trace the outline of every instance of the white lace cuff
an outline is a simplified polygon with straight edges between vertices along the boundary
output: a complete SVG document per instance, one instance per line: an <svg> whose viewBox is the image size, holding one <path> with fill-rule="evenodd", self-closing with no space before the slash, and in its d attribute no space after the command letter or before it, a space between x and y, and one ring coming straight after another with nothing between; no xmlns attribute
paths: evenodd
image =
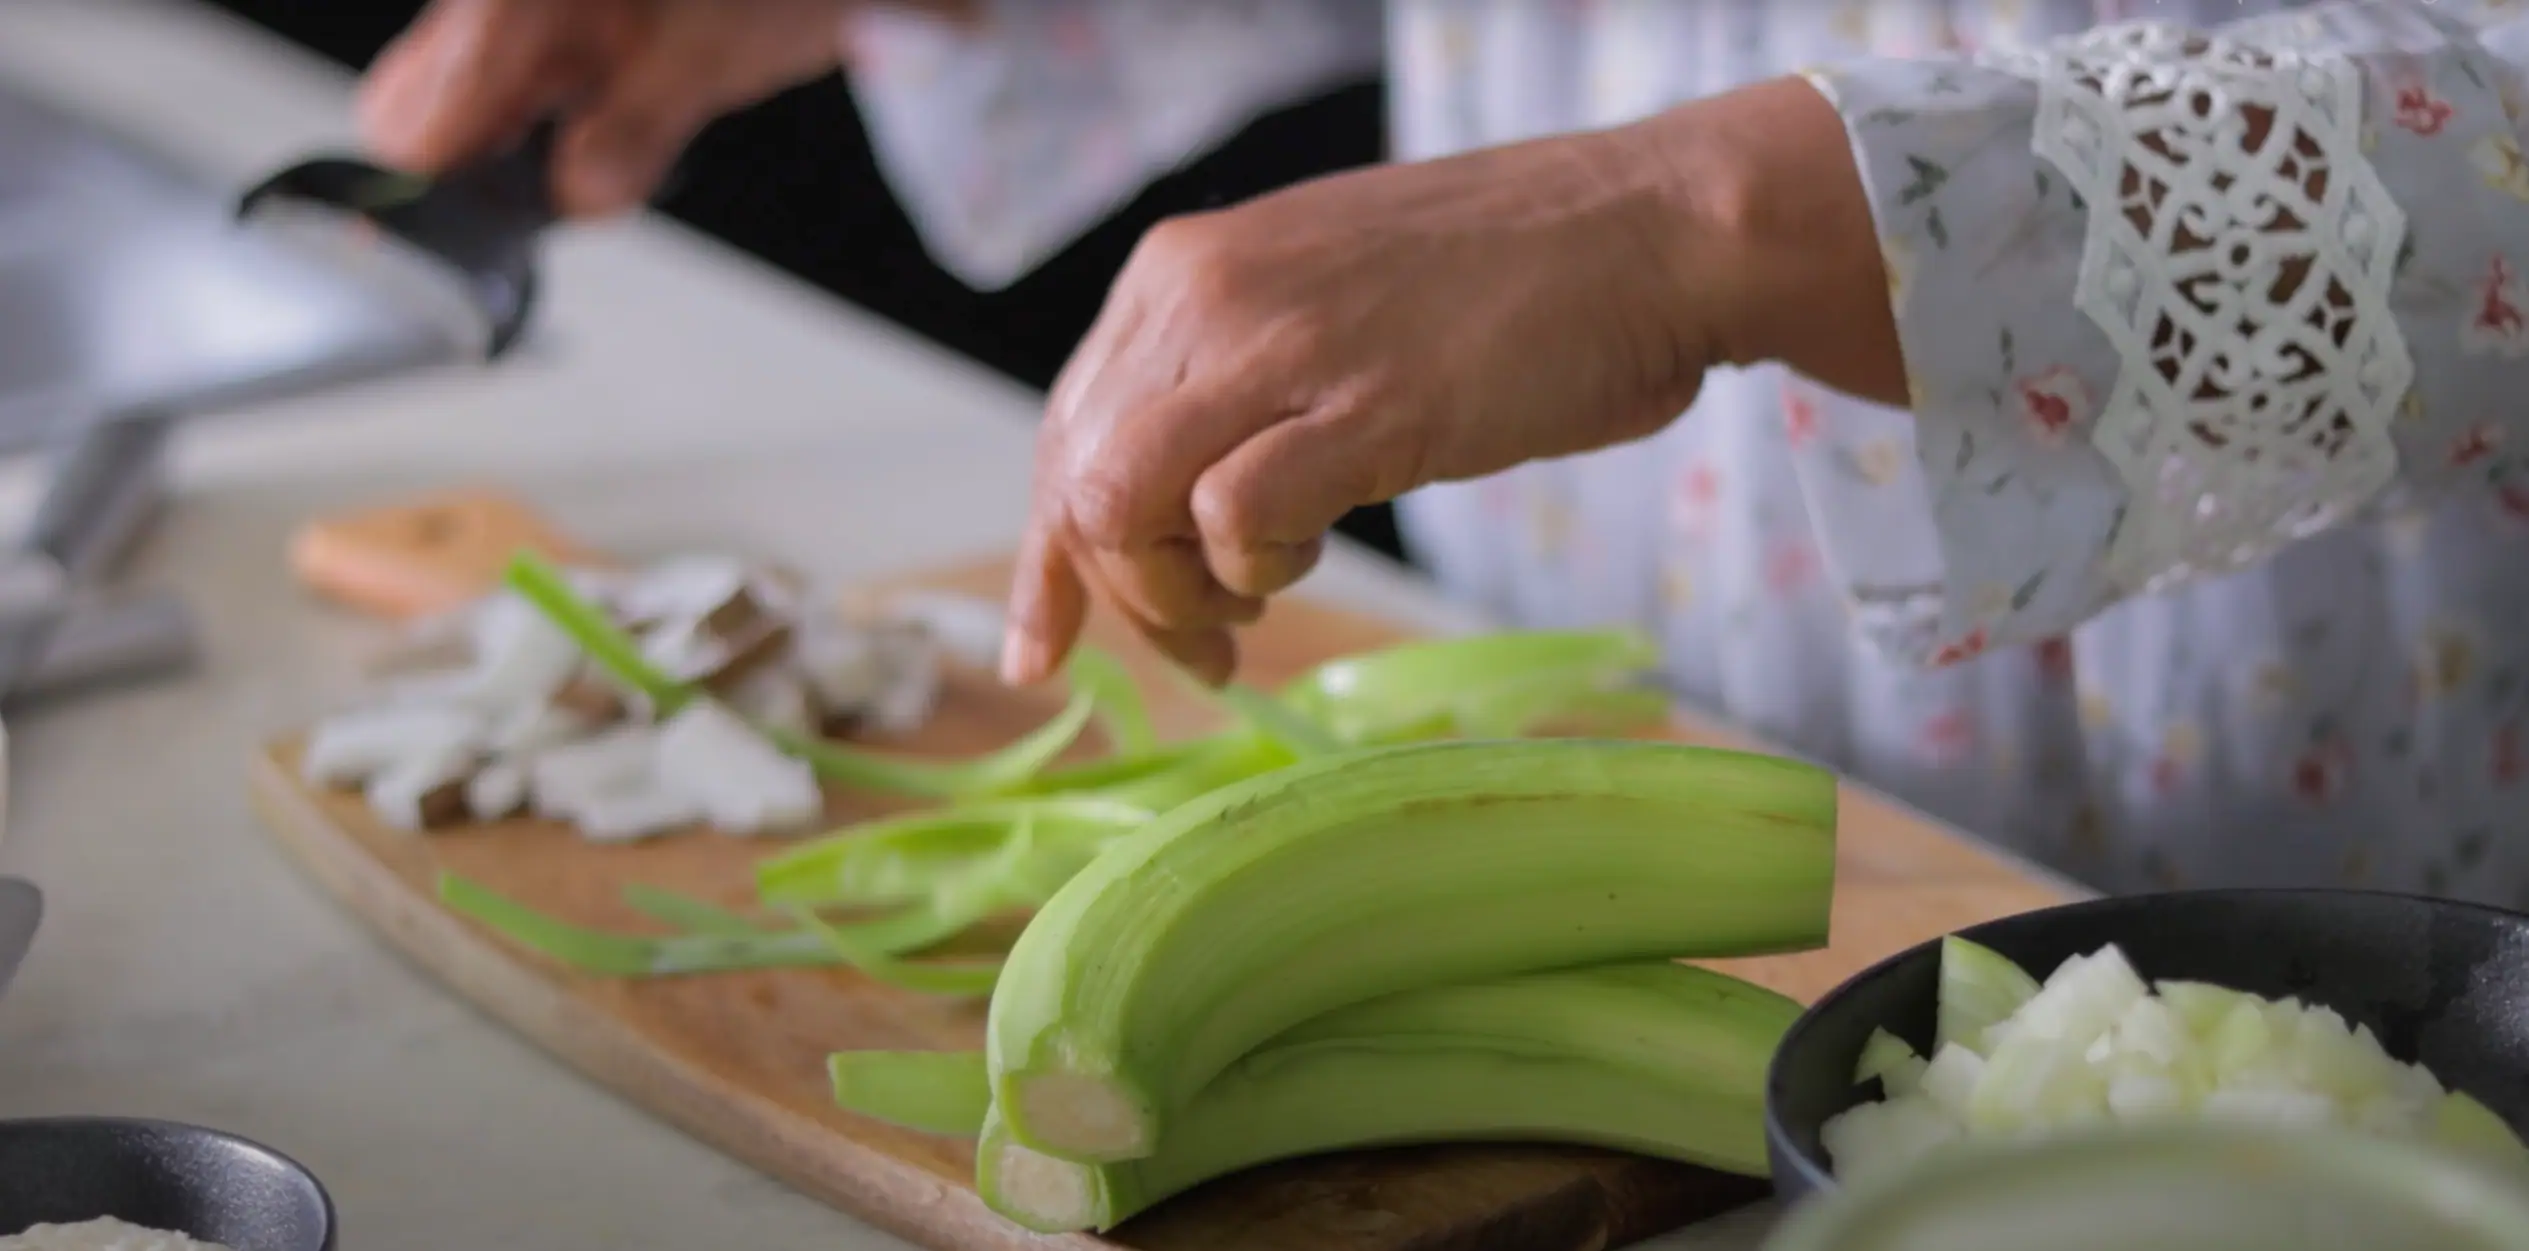
<svg viewBox="0 0 2529 1251"><path fill-rule="evenodd" d="M2304 53L2148 21L2107 27L1990 61L2039 85L2032 149L2070 180L2089 208L2074 304L2115 346L2117 381L2088 437L2117 469L2128 492L2127 510L2106 557L2105 575L2123 592L2153 592L2242 567L2363 510L2398 473L2391 425L2415 371L2389 299L2407 221L2363 150L2361 71L2343 53Z"/></svg>
<svg viewBox="0 0 2529 1251"><path fill-rule="evenodd" d="M2240 570L2319 530L2475 493L2506 516L2529 513L2529 384L2529 134L2529 16L2472 24L2444 11L2395 0L2342 0L2197 33L2157 22L2123 24L1976 61L1867 60L1810 76L1842 114L1878 229L1913 398L1904 471L1834 477L1838 449L1873 432L1824 428L1805 462L1822 543L1892 653L1932 663L2060 635L2121 600Z"/></svg>

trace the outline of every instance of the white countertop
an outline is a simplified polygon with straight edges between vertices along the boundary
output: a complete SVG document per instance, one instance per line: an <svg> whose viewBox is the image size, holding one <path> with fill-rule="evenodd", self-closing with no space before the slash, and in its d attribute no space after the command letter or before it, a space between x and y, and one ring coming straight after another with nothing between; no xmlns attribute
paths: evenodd
<svg viewBox="0 0 2529 1251"><path fill-rule="evenodd" d="M349 1251L782 1249L893 1251L906 1245L786 1190L587 1082L410 968L291 868L254 825L242 779L253 746L345 689L354 657L376 630L298 595L281 562L286 532L313 512L458 480L494 481L528 493L575 532L621 552L703 547L773 553L823 575L862 578L994 552L1012 541L1023 508L1033 395L672 224L646 221L573 232L552 248L542 338L494 371L449 370L325 394L188 427L177 448L178 502L133 575L183 587L205 626L206 664L189 678L41 709L9 725L12 785L0 870L41 884L51 909L32 956L0 1010L0 1115L127 1114L207 1123L268 1142L312 1166L340 1203ZM243 180L349 135L345 75L250 28L175 0L9 0L0 6L0 77L154 140L224 180ZM1410 579L1341 552L1312 590L1353 604L1435 621L1447 613ZM1674 1251L1753 1247L1756 1222L1742 1216L1654 1245ZM0 471L0 485L24 497L27 473Z"/></svg>

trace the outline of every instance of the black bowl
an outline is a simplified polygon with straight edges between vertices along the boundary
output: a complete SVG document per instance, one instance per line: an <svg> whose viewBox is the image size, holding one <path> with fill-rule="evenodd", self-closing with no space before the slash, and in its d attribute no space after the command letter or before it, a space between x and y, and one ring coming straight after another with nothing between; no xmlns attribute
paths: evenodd
<svg viewBox="0 0 2529 1251"><path fill-rule="evenodd" d="M1958 931L2043 978L2067 958L2116 943L2145 979L2197 980L2273 998L2289 996L2333 1009L2350 1023L2367 1025L2396 1059L2421 1063L2446 1086L2466 1091L2514 1126L2529 1125L2529 916L2496 908L2375 892L2277 889L2192 891L2098 899L2015 915ZM1859 1054L1871 1031L1882 1028L1926 1054L1934 1037L1940 942L1933 939L1862 971L1813 1005L1786 1035L1770 1067L1767 1096L1767 1143L1776 1193L1788 1201L1835 1188L1819 1133L1824 1122L1880 1091L1852 1080Z"/></svg>
<svg viewBox="0 0 2529 1251"><path fill-rule="evenodd" d="M242 1251L336 1251L334 1208L326 1191L304 1167L271 1149L219 1131L164 1121L106 1118L0 1120L0 1237L17 1233L37 1224L78 1222L110 1217L145 1227L177 1232Z"/></svg>

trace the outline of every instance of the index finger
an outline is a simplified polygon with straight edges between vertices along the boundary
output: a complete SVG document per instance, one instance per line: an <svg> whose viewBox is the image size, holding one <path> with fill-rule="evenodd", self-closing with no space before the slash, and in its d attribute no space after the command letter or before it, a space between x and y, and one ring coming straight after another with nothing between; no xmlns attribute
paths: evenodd
<svg viewBox="0 0 2529 1251"><path fill-rule="evenodd" d="M1021 544L1009 600L1001 666L1002 680L1013 685L1032 685L1051 676L1078 641L1088 612L1086 585L1056 531L1040 516L1030 524Z"/></svg>

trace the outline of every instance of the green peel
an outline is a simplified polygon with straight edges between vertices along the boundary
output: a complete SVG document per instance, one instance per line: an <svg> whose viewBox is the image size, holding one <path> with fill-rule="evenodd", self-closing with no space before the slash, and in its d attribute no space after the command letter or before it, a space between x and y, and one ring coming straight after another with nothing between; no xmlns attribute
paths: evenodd
<svg viewBox="0 0 2529 1251"><path fill-rule="evenodd" d="M1329 1010L1415 988L1609 960L1755 954L1812 948L1825 941L1834 865L1835 777L1786 758L1669 743L1549 740L1441 743L1366 750L1308 760L1211 792L1115 843L1045 903L1013 948L987 1026L996 1102L1011 1138L1033 1150L1090 1162L1136 1159L1166 1140L1171 1116L1220 1071L1273 1035Z"/></svg>
<svg viewBox="0 0 2529 1251"><path fill-rule="evenodd" d="M1094 797L1052 796L979 802L873 820L797 846L757 864L757 892L766 904L856 906L885 906L926 899L963 878L990 871L1020 828L1028 827L1037 846L1053 851L1067 849L1083 863L1103 844L1146 823L1154 814L1140 806Z"/></svg>
<svg viewBox="0 0 2529 1251"><path fill-rule="evenodd" d="M1109 742L1110 750L1120 756L1137 756L1157 750L1160 745L1140 689L1119 659L1088 644L1077 645L1066 667L1066 676L1072 690L1090 697L1097 707L1098 722Z"/></svg>
<svg viewBox="0 0 2529 1251"><path fill-rule="evenodd" d="M578 926L527 907L460 876L442 872L438 884L439 900L453 911L491 929L508 940L582 972L613 977L647 977L757 969L822 966L839 963L838 955L822 935L806 930L764 931L746 934L692 933L664 936L622 934Z"/></svg>
<svg viewBox="0 0 2529 1251"><path fill-rule="evenodd" d="M693 897L637 883L625 886L621 895L628 906L655 920L687 933L731 937L755 936L764 932L762 927L742 916Z"/></svg>
<svg viewBox="0 0 2529 1251"><path fill-rule="evenodd" d="M827 924L804 909L797 914L805 927L823 938L841 961L877 982L917 993L957 997L979 997L991 994L1003 967L1001 960L903 961L876 945L861 943L847 930Z"/></svg>
<svg viewBox="0 0 2529 1251"><path fill-rule="evenodd" d="M988 1082L981 1052L856 1051L832 1054L828 1064L835 1102L845 1111L923 1133L972 1138L982 1133L990 1107Z"/></svg>
<svg viewBox="0 0 2529 1251"><path fill-rule="evenodd" d="M1322 663L1279 692L1292 707L1323 726L1338 739L1353 743L1392 742L1458 734L1488 736L1516 718L1521 732L1539 720L1556 719L1560 700L1582 699L1657 670L1660 649L1649 636L1632 630L1564 631L1530 629L1410 642ZM1666 699L1659 698L1660 716L1666 716Z"/></svg>

